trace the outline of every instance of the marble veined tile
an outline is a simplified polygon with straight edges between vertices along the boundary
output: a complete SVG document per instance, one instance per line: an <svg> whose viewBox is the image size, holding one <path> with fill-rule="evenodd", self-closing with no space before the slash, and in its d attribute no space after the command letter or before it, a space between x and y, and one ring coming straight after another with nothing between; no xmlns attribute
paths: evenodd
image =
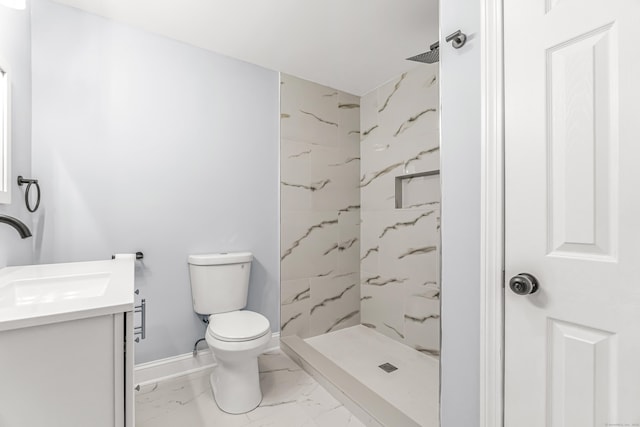
<svg viewBox="0 0 640 427"><path fill-rule="evenodd" d="M429 170L439 169L439 122L438 67L420 65L367 95L361 97L361 121L362 125L361 144L361 205L364 210L388 210L394 208L394 188L395 176Z"/></svg>
<svg viewBox="0 0 640 427"><path fill-rule="evenodd" d="M309 278L283 281L281 287L281 305L293 305L301 303L308 303L310 296L310 289Z"/></svg>
<svg viewBox="0 0 640 427"><path fill-rule="evenodd" d="M311 291L309 328L311 337L360 323L360 309L359 304L360 298L359 273L354 273L334 275L320 278L310 279Z"/></svg>
<svg viewBox="0 0 640 427"><path fill-rule="evenodd" d="M317 211L328 210L338 210L344 207L353 206L359 206L360 197L358 184L360 167L360 161L359 154L348 148L333 148L319 147L312 152L310 170L312 182L322 183L322 187L312 193L312 209Z"/></svg>
<svg viewBox="0 0 640 427"><path fill-rule="evenodd" d="M303 370L302 368L285 355L280 350L272 350L266 352L259 356L258 360L259 370L261 374L275 373L284 371L291 372Z"/></svg>
<svg viewBox="0 0 640 427"><path fill-rule="evenodd" d="M398 92L403 85L406 85L407 71L395 79L381 86L377 90L377 113L380 114L387 112L397 104L402 104L407 101L404 99L400 99Z"/></svg>
<svg viewBox="0 0 640 427"><path fill-rule="evenodd" d="M437 219L439 214L436 208L427 210L400 210L384 213L386 220L379 239L381 263L379 269L381 275L387 277L394 277L401 274L406 279L404 284L422 283L428 280L433 280L438 275L439 247L439 236L437 230Z"/></svg>
<svg viewBox="0 0 640 427"><path fill-rule="evenodd" d="M361 158L361 197L363 210L389 210L395 208L395 177L411 173L439 170L439 155L438 132L434 131L420 139L419 143L403 144L391 144L383 145L375 142L362 147ZM372 136L373 141L383 140L381 136Z"/></svg>
<svg viewBox="0 0 640 427"><path fill-rule="evenodd" d="M338 92L334 89L288 75L282 74L281 89L281 138L321 145L337 146L339 142L339 132Z"/></svg>
<svg viewBox="0 0 640 427"><path fill-rule="evenodd" d="M378 274L374 274L361 270L361 324L377 331L389 337L399 341L404 340L404 283L407 279L403 276L393 277L383 277Z"/></svg>
<svg viewBox="0 0 640 427"><path fill-rule="evenodd" d="M309 169L311 164L312 152L314 145L312 144L283 139L281 142L281 159L280 172L282 180L307 184L310 180L310 176Z"/></svg>
<svg viewBox="0 0 640 427"><path fill-rule="evenodd" d="M379 275L379 252L380 246L378 237L381 231L379 218L380 214L377 212L361 211L360 237L361 241L360 248L360 266L362 271L366 271L374 275Z"/></svg>
<svg viewBox="0 0 640 427"><path fill-rule="evenodd" d="M248 417L254 420L263 417L264 413L273 412L275 408L279 405L296 402L299 395L311 391L316 387L317 383L302 370L288 369L282 370L269 370L269 372L260 372L260 382L263 393L263 398L260 407L248 414Z"/></svg>
<svg viewBox="0 0 640 427"><path fill-rule="evenodd" d="M153 384L136 394L136 427L173 427L178 426L201 427L248 427L267 426L300 427L359 427L363 425L313 379L280 351L264 353L259 358L260 376L263 399L258 408L246 414L233 415L225 413L218 408L213 398L209 384L209 370Z"/></svg>
<svg viewBox="0 0 640 427"><path fill-rule="evenodd" d="M209 382L209 371L202 371L197 373L154 384L152 389L145 393L136 393L136 409L135 414L137 427L151 426L156 427L166 427L178 425L205 426L223 425L233 427L239 427L250 423L246 416L237 417L226 414L218 409L213 400ZM211 412L204 411L200 408L210 408Z"/></svg>
<svg viewBox="0 0 640 427"><path fill-rule="evenodd" d="M384 129L386 134L393 138L404 138L405 134L416 133L416 130L425 126L432 129L439 129L439 116L438 111L439 101L438 64L426 65L421 64L398 78L378 88L378 123L381 129Z"/></svg>
<svg viewBox="0 0 640 427"><path fill-rule="evenodd" d="M302 337L306 337L310 336L309 329L309 319L308 302L297 304L282 305L280 309L280 320L281 322L280 329L281 337L295 335Z"/></svg>
<svg viewBox="0 0 640 427"><path fill-rule="evenodd" d="M439 293L439 234L437 228L439 212L435 212L423 217L413 226L398 229L388 233L388 238L381 239L381 257L386 260L381 270L384 274L391 275L403 272L407 279L404 284L405 297L403 326L404 336L403 343L424 352L435 356L439 355L439 332L440 328ZM433 211L410 211L402 213L407 215L403 218L395 216L397 223L404 224L413 222L417 218ZM415 234L412 235L411 228Z"/></svg>
<svg viewBox="0 0 640 427"><path fill-rule="evenodd" d="M327 212L282 212L281 219L282 223L281 230L281 274L282 280L286 280L312 277L323 274L329 274L337 269L337 253L329 250L338 243L338 214L336 210Z"/></svg>
<svg viewBox="0 0 640 427"><path fill-rule="evenodd" d="M367 141L369 136L374 134L378 124L378 120L377 111L378 107L377 96L377 91L375 90L361 97L360 98L360 122L361 130L360 137L361 145L368 143Z"/></svg>
<svg viewBox="0 0 640 427"><path fill-rule="evenodd" d="M287 75L282 75L281 94L281 279L282 290L281 325L283 335L295 334L304 337L336 327L355 324L359 321L359 279L355 280L355 284L340 301L331 299L346 291L343 277L348 274L358 275L360 264L359 254L360 250L360 101L359 97ZM301 299L297 295L301 292L310 297ZM320 308L313 305L323 303ZM309 294L304 293L309 286Z"/></svg>
<svg viewBox="0 0 640 427"><path fill-rule="evenodd" d="M343 274L355 272L360 272L360 208L354 208L338 212L338 242L335 250L338 252L336 274Z"/></svg>
<svg viewBox="0 0 640 427"><path fill-rule="evenodd" d="M282 140L280 148L281 210L286 211L309 210L311 207L312 195L316 188L319 187L320 183L312 183L311 174L310 172L312 153L314 146L311 144L288 140Z"/></svg>
<svg viewBox="0 0 640 427"><path fill-rule="evenodd" d="M405 332L405 343L410 346L426 354L434 356L439 356L440 330L440 299L439 272L437 267L428 274L422 277L418 281L414 281L405 285L405 324L404 328Z"/></svg>
<svg viewBox="0 0 640 427"><path fill-rule="evenodd" d="M440 162L439 130L427 132L419 138L421 143L416 149L413 144L397 144L393 145L388 153L393 158L399 158L403 160L403 171L405 174L435 170L439 170Z"/></svg>
<svg viewBox="0 0 640 427"><path fill-rule="evenodd" d="M339 137L341 146L348 146L353 147L359 153L360 131L360 97L339 91L338 96Z"/></svg>
<svg viewBox="0 0 640 427"><path fill-rule="evenodd" d="M426 354L438 357L440 354L440 314L439 307L434 307L435 304L426 304L426 301L420 299L415 297L410 297L407 301L407 309L404 320L405 344L406 344Z"/></svg>
<svg viewBox="0 0 640 427"><path fill-rule="evenodd" d="M281 281L281 320L280 331L282 336L296 335L301 336L309 336L309 314L310 286L309 281L306 277L302 279L286 280Z"/></svg>
<svg viewBox="0 0 640 427"><path fill-rule="evenodd" d="M377 168L371 169L366 166L361 165L360 192L360 197L361 207L364 211L385 210L393 209L395 205L395 177L404 174L403 169L404 161L390 158Z"/></svg>
<svg viewBox="0 0 640 427"><path fill-rule="evenodd" d="M411 161L407 164L407 160L394 160L391 150L388 157L376 154L378 160L369 163L381 163L377 168L371 168L371 164L361 168L362 185L361 190L361 205L363 209L368 211L379 210L390 210L395 209L395 177L411 173L439 170L439 147L433 147L429 149L421 150L414 154L402 156ZM432 194L428 193L411 193L419 196L423 195L433 201ZM410 194L407 190L408 181L404 180L403 185L405 197ZM405 203L406 207L419 202ZM433 178L439 182L439 177Z"/></svg>
<svg viewBox="0 0 640 427"><path fill-rule="evenodd" d="M313 210L318 211L337 210L347 206L359 205L359 185L360 160L359 153L349 148L327 147L287 140L283 140L281 146L281 205L283 210L290 211L306 211Z"/></svg>
<svg viewBox="0 0 640 427"><path fill-rule="evenodd" d="M362 211L361 288L361 318L363 324L389 337L415 347L434 349L432 345L439 329L439 299L428 299L422 297L439 296L439 235L438 226L439 208L430 206L427 208L369 212Z"/></svg>

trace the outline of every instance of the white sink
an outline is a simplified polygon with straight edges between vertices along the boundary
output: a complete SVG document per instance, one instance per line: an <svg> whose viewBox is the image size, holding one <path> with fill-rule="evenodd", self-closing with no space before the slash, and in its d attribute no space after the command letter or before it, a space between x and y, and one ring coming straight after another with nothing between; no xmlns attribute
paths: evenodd
<svg viewBox="0 0 640 427"><path fill-rule="evenodd" d="M104 295L111 276L110 272L89 274L63 276L47 278L20 279L9 282L0 289L0 307L54 303L64 300L94 298Z"/></svg>
<svg viewBox="0 0 640 427"><path fill-rule="evenodd" d="M117 260L8 267L0 270L0 331L10 329L126 311L133 310L134 272L134 259L118 259Z"/></svg>

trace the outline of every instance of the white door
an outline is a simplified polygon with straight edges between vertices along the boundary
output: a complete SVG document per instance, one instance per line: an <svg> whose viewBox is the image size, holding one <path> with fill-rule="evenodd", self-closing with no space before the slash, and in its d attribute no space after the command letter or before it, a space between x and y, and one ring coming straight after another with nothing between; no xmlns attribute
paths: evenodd
<svg viewBox="0 0 640 427"><path fill-rule="evenodd" d="M640 0L505 0L506 231L505 350L505 427L640 427ZM522 272L531 274L539 280L539 291L529 295L518 295L509 289L509 279Z"/></svg>

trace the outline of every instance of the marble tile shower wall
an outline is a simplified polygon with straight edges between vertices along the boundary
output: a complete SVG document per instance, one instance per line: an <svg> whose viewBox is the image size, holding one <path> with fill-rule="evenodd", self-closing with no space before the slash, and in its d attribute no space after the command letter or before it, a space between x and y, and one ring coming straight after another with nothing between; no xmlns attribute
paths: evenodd
<svg viewBox="0 0 640 427"><path fill-rule="evenodd" d="M404 181L402 209L395 208L395 176L439 169L439 87L438 65L425 65L416 68L361 98L361 285L361 320L362 324L427 354L439 355L439 340L440 320L439 247L440 193L439 176L416 178Z"/></svg>
<svg viewBox="0 0 640 427"><path fill-rule="evenodd" d="M281 74L281 334L308 337L359 324L360 320L360 126L360 98L355 96L291 76Z"/></svg>

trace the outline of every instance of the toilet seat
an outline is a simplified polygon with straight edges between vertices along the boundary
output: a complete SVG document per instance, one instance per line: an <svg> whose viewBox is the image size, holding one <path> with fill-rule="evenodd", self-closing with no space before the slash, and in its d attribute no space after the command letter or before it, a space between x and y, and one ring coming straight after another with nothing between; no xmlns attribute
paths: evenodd
<svg viewBox="0 0 640 427"><path fill-rule="evenodd" d="M207 334L218 340L228 342L241 342L250 341L262 337L270 331L270 325L268 319L261 314L246 310L211 315L209 318L209 325L207 329Z"/></svg>

